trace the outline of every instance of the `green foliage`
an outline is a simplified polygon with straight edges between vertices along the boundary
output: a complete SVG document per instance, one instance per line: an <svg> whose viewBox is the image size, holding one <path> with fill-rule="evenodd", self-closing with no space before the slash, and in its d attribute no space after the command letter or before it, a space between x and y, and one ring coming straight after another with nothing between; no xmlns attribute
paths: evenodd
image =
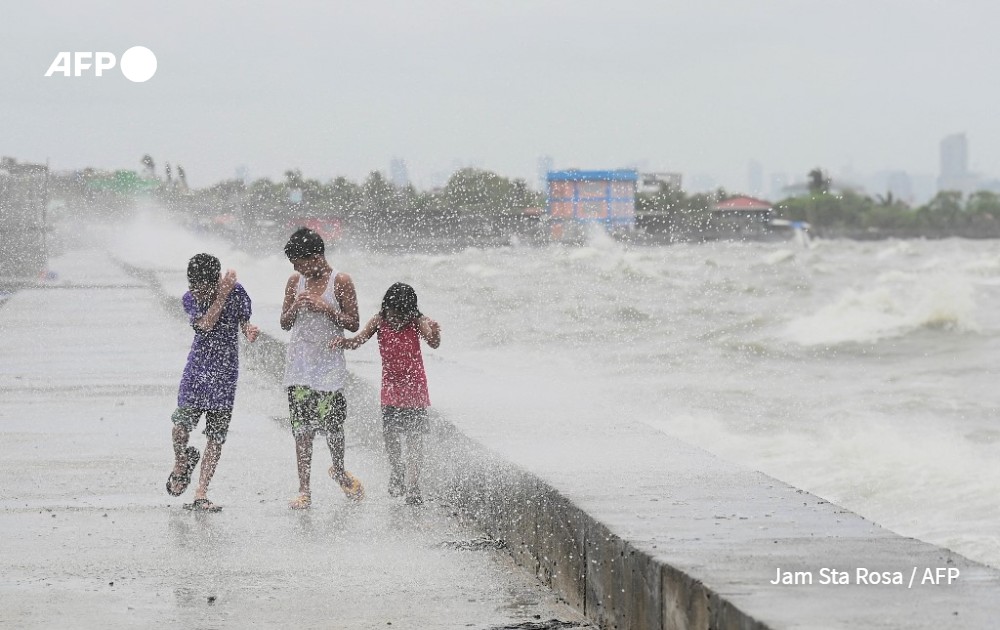
<svg viewBox="0 0 1000 630"><path fill-rule="evenodd" d="M492 214L507 212L513 209L520 209L534 205L540 205L540 199L528 189L525 181L518 179L512 180L498 175L492 172L473 168L465 168L456 172L451 176L444 189L444 197L446 202L453 207L467 211L477 211Z"/></svg>
<svg viewBox="0 0 1000 630"><path fill-rule="evenodd" d="M1000 237L1000 195L990 191L978 191L963 199L962 193L955 191L941 191L925 205L912 208L889 193L873 198L846 191L840 195L814 194L786 199L776 205L781 216L788 219L808 221L818 233L829 231L850 235L862 232L870 234L891 234L899 236L927 236L934 237L954 235L970 237Z"/></svg>
<svg viewBox="0 0 1000 630"><path fill-rule="evenodd" d="M725 190L720 188L713 193L698 193L689 195L662 182L658 191L654 193L636 193L636 210L643 223L658 230L666 229L674 233L697 234L705 231L710 224L712 207L720 200L728 196Z"/></svg>
<svg viewBox="0 0 1000 630"><path fill-rule="evenodd" d="M864 217L870 213L874 203L870 198L861 196L852 192L846 191L839 195L821 193L787 199L777 205L782 217L793 220L806 221L814 226L835 227L863 226Z"/></svg>

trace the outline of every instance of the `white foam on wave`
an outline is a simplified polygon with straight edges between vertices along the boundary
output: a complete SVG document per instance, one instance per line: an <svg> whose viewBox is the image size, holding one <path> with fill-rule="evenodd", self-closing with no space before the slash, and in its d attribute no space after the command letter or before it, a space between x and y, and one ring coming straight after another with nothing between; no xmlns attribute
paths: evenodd
<svg viewBox="0 0 1000 630"><path fill-rule="evenodd" d="M660 268L662 261L642 251L630 250L612 237L600 226L590 226L585 243L567 250L556 250L556 258L562 258L575 264L580 263L591 264L594 271L605 274L618 274L625 278L656 278L663 275Z"/></svg>
<svg viewBox="0 0 1000 630"><path fill-rule="evenodd" d="M588 246L577 246L569 249L563 253L559 253L570 261L578 261L592 259L598 259L605 255L601 250Z"/></svg>
<svg viewBox="0 0 1000 630"><path fill-rule="evenodd" d="M586 241L588 246L598 249L605 250L622 250L622 245L612 237L602 225L594 224L587 225L586 236Z"/></svg>
<svg viewBox="0 0 1000 630"><path fill-rule="evenodd" d="M784 338L804 346L835 345L846 343L869 343L883 339L902 336L919 329L930 328L963 331L978 331L979 327L975 319L975 305L971 283L967 279L950 275L939 275L928 278L897 272L880 276L881 285L865 290L847 289L833 302L821 308L815 313L790 321L784 333Z"/></svg>
<svg viewBox="0 0 1000 630"><path fill-rule="evenodd" d="M787 249L779 249L764 256L764 262L769 265L773 265L789 261L795 259L795 252Z"/></svg>
<svg viewBox="0 0 1000 630"><path fill-rule="evenodd" d="M890 244L890 245L882 249L876 254L876 258L880 260L884 260L896 257L907 256L915 256L919 253L911 242L907 241L897 241Z"/></svg>
<svg viewBox="0 0 1000 630"><path fill-rule="evenodd" d="M481 278L488 278L500 276L503 272L498 269L479 264L468 264L463 267L465 272L470 275Z"/></svg>
<svg viewBox="0 0 1000 630"><path fill-rule="evenodd" d="M968 273L983 276L992 276L1000 273L1000 256L992 255L979 257L967 262L962 265L962 270Z"/></svg>

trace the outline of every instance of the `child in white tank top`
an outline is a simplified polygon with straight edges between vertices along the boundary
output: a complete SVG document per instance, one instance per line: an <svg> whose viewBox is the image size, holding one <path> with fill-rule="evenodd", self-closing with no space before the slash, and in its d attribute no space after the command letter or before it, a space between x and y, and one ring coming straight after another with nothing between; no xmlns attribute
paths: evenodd
<svg viewBox="0 0 1000 630"><path fill-rule="evenodd" d="M317 233L302 227L293 234L283 250L296 272L287 281L280 322L282 329L291 331L291 338L287 347L284 384L287 388L292 429L295 440L299 493L288 505L293 509L308 509L311 505L310 483L313 441L317 431L325 432L332 460L329 473L351 500L361 500L365 492L360 481L344 467L346 403L341 390L346 379L346 367L341 349L331 349L329 345L332 339L343 336L343 330L357 331L359 326L356 292L350 276L345 273L335 273L326 260L323 240Z"/></svg>

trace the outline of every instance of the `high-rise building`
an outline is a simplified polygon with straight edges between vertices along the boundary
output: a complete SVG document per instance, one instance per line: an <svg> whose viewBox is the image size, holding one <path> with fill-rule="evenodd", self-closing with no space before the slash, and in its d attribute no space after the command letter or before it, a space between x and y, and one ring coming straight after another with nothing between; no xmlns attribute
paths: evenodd
<svg viewBox="0 0 1000 630"><path fill-rule="evenodd" d="M790 185L790 181L786 173L772 173L770 177L770 198L774 200L778 200L786 198L789 196L787 189Z"/></svg>
<svg viewBox="0 0 1000 630"><path fill-rule="evenodd" d="M940 143L940 172L938 180L938 191L953 190L964 192L969 192L971 181L971 175L968 169L968 143L964 133L948 135Z"/></svg>
<svg viewBox="0 0 1000 630"><path fill-rule="evenodd" d="M748 164L747 173L748 191L751 196L758 195L764 195L764 175L762 166L757 160L750 160Z"/></svg>
<svg viewBox="0 0 1000 630"><path fill-rule="evenodd" d="M407 167L405 160L401 158L392 158L390 162L390 181L392 185L398 188L405 188L410 184Z"/></svg>
<svg viewBox="0 0 1000 630"><path fill-rule="evenodd" d="M909 174L903 171L892 171L887 174L886 181L886 189L894 198L902 201L908 204L913 204L915 200L913 182Z"/></svg>

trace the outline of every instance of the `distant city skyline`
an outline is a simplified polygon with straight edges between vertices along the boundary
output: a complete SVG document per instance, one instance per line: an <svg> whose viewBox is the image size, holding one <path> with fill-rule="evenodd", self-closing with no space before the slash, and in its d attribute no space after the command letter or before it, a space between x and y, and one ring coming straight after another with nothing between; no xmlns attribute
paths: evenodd
<svg viewBox="0 0 1000 630"><path fill-rule="evenodd" d="M682 170L651 170L649 159L633 160L623 164L580 164L576 162L559 163L552 155L538 156L535 161L533 175L501 172L484 165L482 160L451 159L449 170L437 170L421 176L419 166L413 169L404 157L394 156L382 168L376 167L356 177L343 173L303 173L303 177L325 181L343 176L361 184L371 172L378 171L392 184L399 187L410 185L423 190L442 188L453 173L463 168L477 168L491 170L505 177L523 179L530 187L540 191L545 190L545 174L549 171L576 168L599 169L631 168L648 177L650 183L639 190L649 192L657 180L681 187L687 193L712 192L721 188L732 194L742 194L776 201L789 195L789 188L807 181L809 170L820 167L839 184L872 196L890 195L909 204L924 204L940 190L957 190L966 194L982 189L1000 193L1000 178L969 170L969 143L966 133L954 133L938 141L938 152L940 168L939 173L914 173L890 168L871 173L856 171L851 164L838 169L816 164L795 173L767 171L766 166L754 158L748 161L743 185L727 185L711 173L687 173ZM216 180L196 182L195 187L207 187L221 180L235 178L247 182L263 177L280 181L286 171L298 167L291 165L276 173L255 173L242 163L234 167L229 175L225 175ZM89 164L71 166L51 164L55 171L76 170L88 167L111 170L125 169L139 172L144 169L138 159L134 165L108 166ZM157 175L166 177L170 162L153 156ZM30 162L19 156L11 155L15 159ZM184 167L178 160L175 165Z"/></svg>
<svg viewBox="0 0 1000 630"><path fill-rule="evenodd" d="M727 192L776 200L788 195L786 188L806 181L810 170L819 166L837 181L871 195L883 195L890 193L896 198L911 203L925 203L940 190L953 189L968 193L980 189L1000 192L1000 179L967 170L967 146L956 139L965 138L965 134L953 134L942 140L942 170L938 173L915 173L889 168L870 173L855 171L850 164L837 169L818 164L802 168L799 172L770 172L760 161L751 159L747 164L743 183L726 184L722 178L713 173L678 170L651 170L648 159L628 161L624 164L561 162L548 155L536 158L533 172L527 176L520 172L510 173L491 168L480 160L451 159L449 169L426 172L402 157L392 157L388 163L355 176L341 172L315 173L303 171L303 177L325 181L342 176L361 184L372 171L377 171L393 184L400 187L412 185L419 189L442 188L454 172L467 167L490 170L506 177L522 179L535 190L544 190L544 174L548 171L574 168L597 169L633 168L642 174L676 174L682 182L682 189L687 193L711 192L723 187ZM258 173L242 164L233 166L229 174L212 180L196 178L193 187L206 187L222 180L235 178L246 181L264 177L274 180L283 179L285 171L299 167L290 165L274 173ZM135 163L109 166L92 163L73 165L50 164L54 170L76 170L88 167L110 170L124 169L139 172L143 170L137 159ZM157 175L165 177L163 167L171 162L154 157ZM949 164L960 164L946 171L944 152L951 156ZM46 160L26 160L23 156L9 155L17 160L46 162ZM175 164L184 166L182 161L176 159Z"/></svg>
<svg viewBox="0 0 1000 630"><path fill-rule="evenodd" d="M1000 193L1000 178L969 170L969 142L966 133L955 133L938 140L937 153L940 167L938 173L912 173L899 169L888 168L870 173L857 171L849 164L838 169L818 164L803 168L798 172L771 172L757 159L749 159L743 183L727 184L713 173L672 170L655 170L649 167L652 161L646 158L628 161L624 164L581 164L572 160L563 164L550 155L536 157L532 174L503 172L489 167L480 159L451 158L449 169L423 173L418 163L414 169L404 157L393 156L387 164L353 177L346 173L302 173L305 177L325 181L344 176L360 184L376 170L395 186L413 185L418 189L442 188L453 173L463 168L477 168L491 170L503 176L525 180L528 186L540 191L545 190L545 172L572 168L597 169L631 168L675 185L679 182L686 193L712 192L721 188L730 193L753 196L776 201L789 195L788 188L807 181L809 171L818 167L846 187L874 196L890 195L911 204L924 204L940 190L958 190L967 194L980 189ZM198 182L195 186L209 186L224 179L234 178L247 181L265 176L273 180L282 179L285 171L299 167L291 165L276 173L254 173L244 164L234 167L233 173L215 180ZM138 160L134 166L109 167L92 164L85 165L97 168L142 170ZM81 165L72 167L53 165L53 170L72 170L86 167ZM157 164L168 165L169 161L161 161L153 156Z"/></svg>
<svg viewBox="0 0 1000 630"><path fill-rule="evenodd" d="M210 186L218 181L232 178L253 180L262 177L281 180L286 170L299 168L305 177L325 181L343 176L361 184L371 172L377 171L396 186L414 185L417 189L430 189L443 187L452 173L467 167L490 170L506 177L521 179L536 190L544 190L544 174L547 170L632 168L641 173L676 173L683 181L682 189L689 193L710 192L722 188L729 192L776 200L787 195L785 188L807 181L809 170L819 167L835 179L870 195L884 195L891 192L895 198L912 203L924 203L940 190L953 189L967 193L982 189L1000 193L1000 177L968 170L969 154L967 133L955 133L928 145L939 159L939 172L914 173L889 167L868 173L855 170L850 164L838 168L820 164L805 166L795 172L771 172L761 161L751 158L747 163L742 185L738 176L728 180L722 175L709 172L694 172L681 169L657 169L649 166L657 162L648 158L626 160L622 165L599 161L593 164L570 160L559 160L551 155L536 156L533 171L523 167L511 173L492 168L482 159L450 158L448 169L428 171L402 157L393 155L387 163L355 175L343 172L312 173L292 163L273 173L255 172L245 164L233 165L229 173L216 179L194 178L194 187ZM108 166L95 163L73 165L52 164L53 170L73 170L89 167L111 170L123 169L142 171L138 158L132 166L126 162ZM44 162L49 158L32 160L16 155L10 155L19 160ZM159 166L171 162L153 156ZM175 164L183 165L183 160L174 160ZM165 176L158 165L157 170Z"/></svg>

